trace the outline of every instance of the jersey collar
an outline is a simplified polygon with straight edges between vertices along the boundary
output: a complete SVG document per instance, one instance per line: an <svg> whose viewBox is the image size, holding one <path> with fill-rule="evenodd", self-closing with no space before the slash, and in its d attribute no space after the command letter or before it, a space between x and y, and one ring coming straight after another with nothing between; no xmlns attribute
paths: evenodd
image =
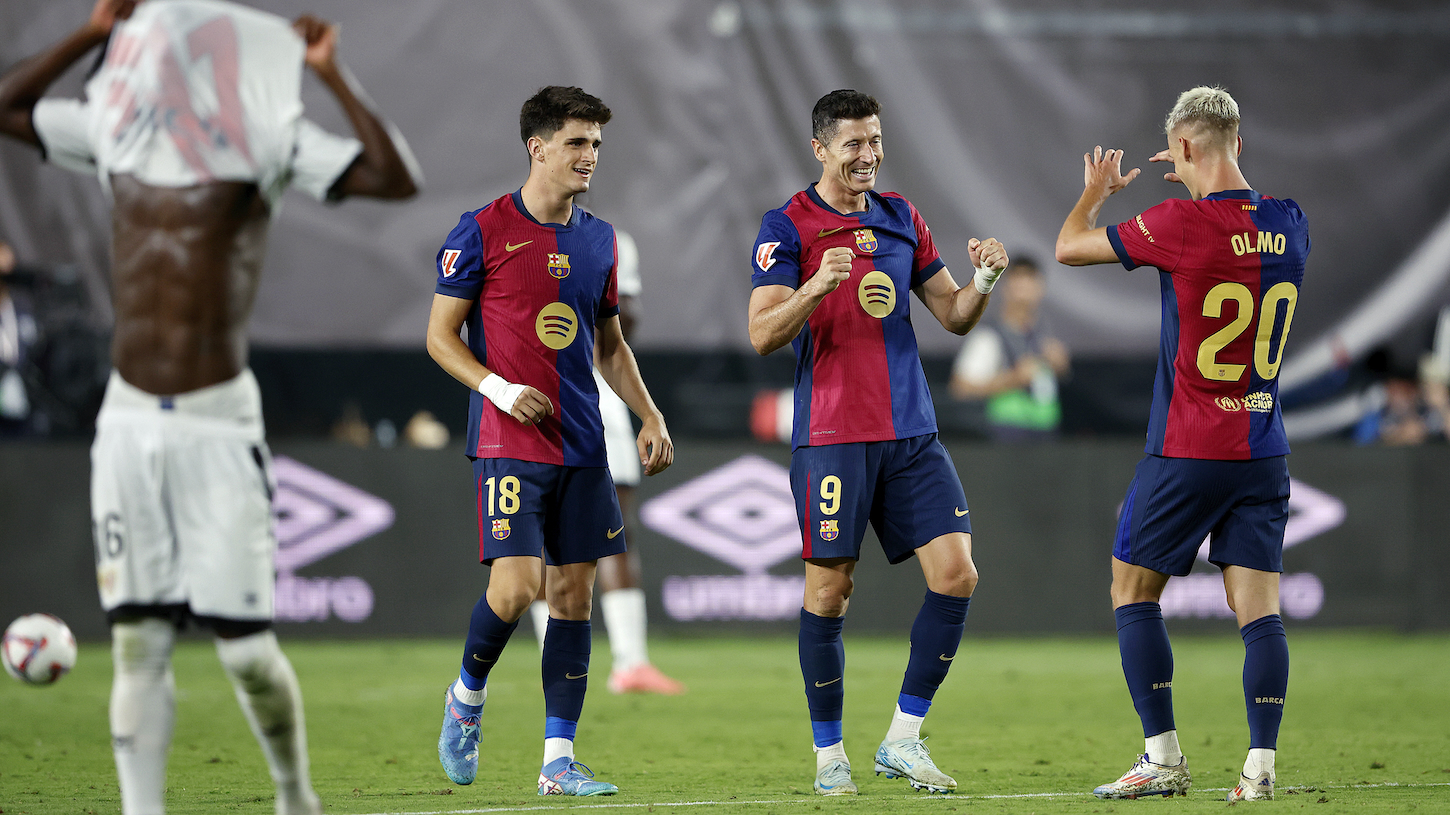
<svg viewBox="0 0 1450 815"><path fill-rule="evenodd" d="M863 212L841 213L826 203L816 190L817 183L813 182L805 191L810 199L818 206L830 213L847 218L861 219L872 213L877 205L873 196L877 194L873 191L866 192L866 203L867 207Z"/></svg>
<svg viewBox="0 0 1450 815"><path fill-rule="evenodd" d="M559 231L570 229L576 225L580 216L580 206L576 203L572 205L569 223L562 225L553 223L545 224L537 221L527 209L521 199L521 188L512 193L510 197L518 213L529 221L543 228Z"/></svg>
<svg viewBox="0 0 1450 815"><path fill-rule="evenodd" d="M1226 190L1213 193L1204 196L1202 200L1246 200L1258 202L1263 196L1256 191L1251 189L1241 189L1239 190Z"/></svg>

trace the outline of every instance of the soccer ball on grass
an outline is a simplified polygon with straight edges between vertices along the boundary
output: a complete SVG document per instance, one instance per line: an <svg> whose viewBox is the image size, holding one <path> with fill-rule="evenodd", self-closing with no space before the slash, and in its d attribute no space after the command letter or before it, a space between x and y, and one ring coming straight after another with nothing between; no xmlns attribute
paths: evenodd
<svg viewBox="0 0 1450 815"><path fill-rule="evenodd" d="M57 617L48 614L38 613L19 617L6 629L0 649L0 654L5 670L12 676L28 684L45 685L53 683L73 667L77 657L76 640L67 625Z"/></svg>

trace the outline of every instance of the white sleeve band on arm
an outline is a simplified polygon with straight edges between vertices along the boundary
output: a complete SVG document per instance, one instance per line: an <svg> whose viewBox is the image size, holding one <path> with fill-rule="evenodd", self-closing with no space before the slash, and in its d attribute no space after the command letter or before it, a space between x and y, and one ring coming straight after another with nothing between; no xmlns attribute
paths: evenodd
<svg viewBox="0 0 1450 815"><path fill-rule="evenodd" d="M505 413L510 414L515 403L525 388L525 385L512 383L495 373L491 373L478 385L477 390L494 404L497 408Z"/></svg>
<svg viewBox="0 0 1450 815"><path fill-rule="evenodd" d="M985 264L976 269L973 279L973 282L977 290L984 295L990 294L1003 270L995 270Z"/></svg>

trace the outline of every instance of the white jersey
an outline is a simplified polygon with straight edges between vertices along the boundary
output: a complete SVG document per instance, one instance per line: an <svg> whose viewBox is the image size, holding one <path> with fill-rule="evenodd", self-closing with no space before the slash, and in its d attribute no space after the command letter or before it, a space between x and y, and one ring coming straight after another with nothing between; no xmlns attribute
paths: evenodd
<svg viewBox="0 0 1450 815"><path fill-rule="evenodd" d="M300 93L305 45L284 18L219 0L153 0L139 5L131 18L115 26L103 65L86 85L86 101L45 99L36 104L32 121L49 161L77 172L96 173L107 190L111 174L128 174L151 186L184 187L215 181L256 182L275 212L275 202L289 184L321 199L363 149L358 140L331 135L304 118Z"/></svg>
<svg viewBox="0 0 1450 815"><path fill-rule="evenodd" d="M604 433L607 459L612 478L617 485L634 486L640 482L642 473L636 446L636 437L631 421L629 408L608 385L596 368L594 374L600 397L600 410ZM629 234L616 228L615 232L617 253L616 282L619 297L638 297L642 289L642 281L639 272L639 254L634 240Z"/></svg>

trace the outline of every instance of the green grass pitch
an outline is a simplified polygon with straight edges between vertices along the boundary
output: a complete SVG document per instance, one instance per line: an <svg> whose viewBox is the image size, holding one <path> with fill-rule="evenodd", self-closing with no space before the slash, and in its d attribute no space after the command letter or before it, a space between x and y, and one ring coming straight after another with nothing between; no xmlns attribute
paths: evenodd
<svg viewBox="0 0 1450 815"><path fill-rule="evenodd" d="M571 809L672 813L926 813L985 812L1094 813L1219 811L1244 756L1247 738L1239 680L1242 646L1236 636L1175 638L1177 722L1195 782L1187 799L1104 802L1088 791L1124 772L1143 745L1111 639L968 639L923 728L937 763L960 781L956 796L928 796L871 774L872 756L889 719L906 657L905 638L852 637L847 629L846 744L862 795L828 800L810 795L814 763L793 638L656 640L651 646L655 662L690 685L683 697L611 696L603 686L609 658L600 633L594 682L576 744L580 760L623 790L617 797L589 799L538 798L534 784L541 754L542 710L536 646L525 630L517 637L494 672L484 718L479 780L468 788L449 784L435 760L442 691L456 669L461 643L437 641L283 642L304 684L314 782L330 813L477 813ZM1291 629L1292 677L1280 748L1278 801L1247 805L1265 811L1450 813L1450 635L1296 632ZM0 811L7 815L119 812L118 794L107 734L110 655L98 644L83 646L77 669L54 687L34 688L0 680ZM177 649L178 723L169 766L169 813L272 813L271 782L208 641L187 637Z"/></svg>

